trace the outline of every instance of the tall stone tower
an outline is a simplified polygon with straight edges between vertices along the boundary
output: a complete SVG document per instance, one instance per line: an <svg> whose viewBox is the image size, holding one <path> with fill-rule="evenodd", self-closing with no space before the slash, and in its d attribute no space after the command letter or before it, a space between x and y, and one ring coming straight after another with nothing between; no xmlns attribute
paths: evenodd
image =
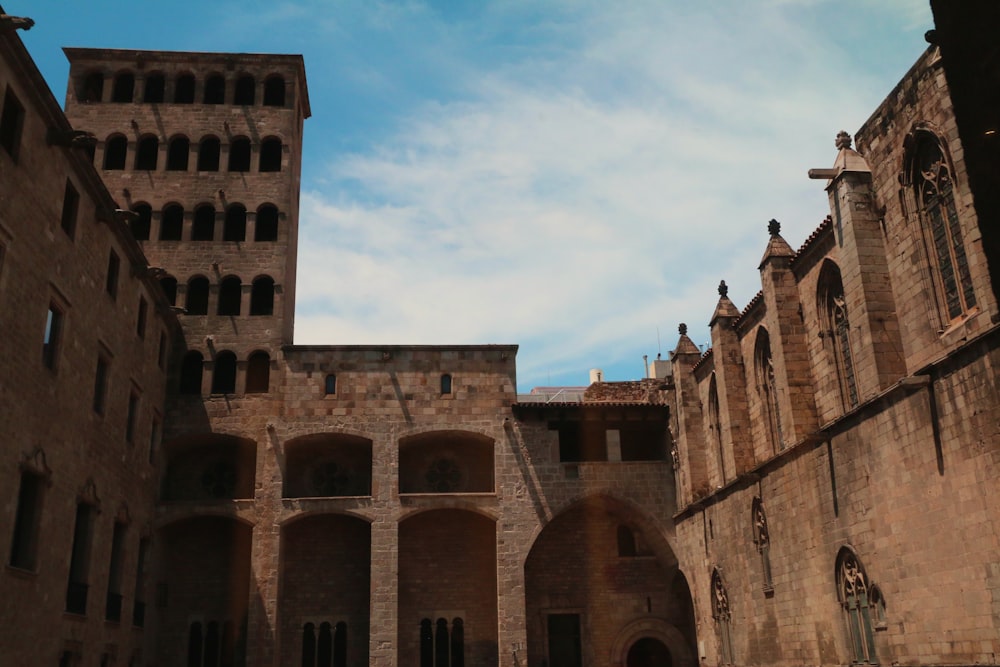
<svg viewBox="0 0 1000 667"><path fill-rule="evenodd" d="M94 133L98 140L93 161L118 204L137 213L130 225L166 291L181 311L187 349L201 353L207 363L230 363L216 358L215 350L233 351L238 362L240 392L246 383L245 368L250 355L260 349L275 359L278 346L292 342L301 154L303 122L310 114L302 56L294 55L223 54L69 48L64 50L71 65L65 112L75 128ZM206 377L203 393L235 393L226 386L211 387Z"/></svg>

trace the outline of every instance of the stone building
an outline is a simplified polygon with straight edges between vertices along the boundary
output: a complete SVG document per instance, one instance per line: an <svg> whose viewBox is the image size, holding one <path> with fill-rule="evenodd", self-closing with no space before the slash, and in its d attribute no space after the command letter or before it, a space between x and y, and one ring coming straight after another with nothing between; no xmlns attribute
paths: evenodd
<svg viewBox="0 0 1000 667"><path fill-rule="evenodd" d="M771 221L760 265L762 291L741 310L722 283L710 323L713 347L702 354L682 329L671 359L653 362L649 379L592 383L584 392L516 394L515 345L417 346L293 345L301 128L311 112L301 56L66 49L71 67L64 116L13 31L26 21L0 17L0 302L11 351L0 360L4 431L0 544L10 555L0 580L3 664L347 667L358 665L572 667L723 664L988 664L1000 649L997 501L992 496L999 438L997 268L974 186L985 188L963 162L966 140L952 110L942 46L931 46L855 137L839 135L832 167L809 172L825 185L831 213L797 251Z"/></svg>

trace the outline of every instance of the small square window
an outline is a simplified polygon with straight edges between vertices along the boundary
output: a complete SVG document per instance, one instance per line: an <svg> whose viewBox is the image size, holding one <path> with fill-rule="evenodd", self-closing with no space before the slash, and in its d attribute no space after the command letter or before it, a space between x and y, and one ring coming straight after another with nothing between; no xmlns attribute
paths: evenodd
<svg viewBox="0 0 1000 667"><path fill-rule="evenodd" d="M10 87L8 86L4 98L2 112L0 116L0 146L15 160L17 159L25 114L23 107Z"/></svg>

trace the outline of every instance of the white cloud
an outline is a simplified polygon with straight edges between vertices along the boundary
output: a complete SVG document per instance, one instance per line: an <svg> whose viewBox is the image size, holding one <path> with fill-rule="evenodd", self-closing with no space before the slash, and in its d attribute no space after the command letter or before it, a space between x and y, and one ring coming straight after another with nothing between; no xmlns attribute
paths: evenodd
<svg viewBox="0 0 1000 667"><path fill-rule="evenodd" d="M688 321L697 342L705 341L719 278L726 278L739 305L757 292L756 266L766 242L765 223L772 216L786 221L787 239L795 247L827 213L822 187L805 179L805 170L832 162L834 132L857 127L892 85L862 71L850 73L851 86L836 65L845 47L823 33L799 33L783 7L681 10L658 4L613 5L597 5L565 22L535 28L561 41L488 69L467 66L463 100L429 101L404 111L397 129L362 152L334 158L322 178L330 187L307 189L303 198L296 343L522 343L518 367L522 389L552 380L584 382L589 366L626 364L620 373L641 374L640 352L654 354L657 328L665 351L674 345L677 321Z"/></svg>

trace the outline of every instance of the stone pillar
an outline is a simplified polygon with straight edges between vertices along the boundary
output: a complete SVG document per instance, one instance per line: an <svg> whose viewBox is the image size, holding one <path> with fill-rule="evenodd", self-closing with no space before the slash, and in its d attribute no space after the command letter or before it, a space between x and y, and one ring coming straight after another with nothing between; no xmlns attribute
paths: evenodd
<svg viewBox="0 0 1000 667"><path fill-rule="evenodd" d="M693 369L702 356L696 345L688 338L686 323L679 326L680 338L671 356L673 364L676 400L674 414L677 426L675 444L678 450L678 462L681 473L679 501L682 505L689 504L692 500L707 495L710 490L706 457L702 410Z"/></svg>
<svg viewBox="0 0 1000 667"><path fill-rule="evenodd" d="M525 667L527 654L526 623L525 615L526 601L524 570L521 555L524 548L523 526L518 525L516 521L500 519L497 523L497 547L498 641L499 663L500 667Z"/></svg>
<svg viewBox="0 0 1000 667"><path fill-rule="evenodd" d="M398 608L398 523L393 519L383 516L371 524L371 564L370 568L371 586L370 609L369 664L375 667L393 667L397 664Z"/></svg>
<svg viewBox="0 0 1000 667"><path fill-rule="evenodd" d="M719 405L722 440L726 456L726 467L737 476L753 468L755 464L749 415L745 367L740 341L733 324L740 314L728 296L727 284L723 280L719 287L720 298L710 323L713 356Z"/></svg>

